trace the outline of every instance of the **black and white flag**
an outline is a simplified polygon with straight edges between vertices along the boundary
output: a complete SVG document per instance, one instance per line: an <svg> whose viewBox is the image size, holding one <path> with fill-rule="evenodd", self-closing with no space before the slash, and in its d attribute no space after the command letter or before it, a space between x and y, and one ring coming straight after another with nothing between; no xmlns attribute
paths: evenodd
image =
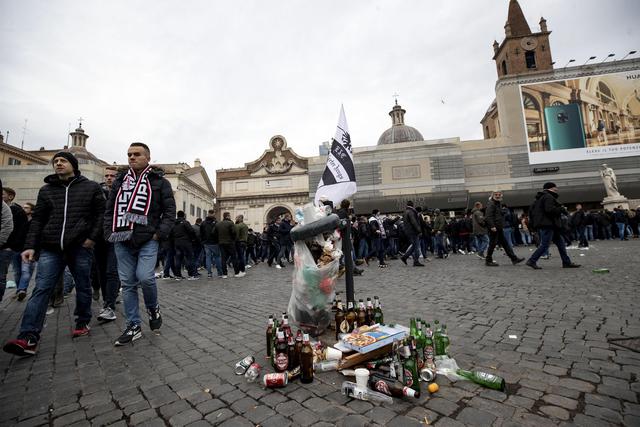
<svg viewBox="0 0 640 427"><path fill-rule="evenodd" d="M318 184L317 190L315 194L315 204L319 205L320 198L325 198L332 201L336 208L341 201L348 198L354 194L357 190L355 173L352 150L351 141L343 106L341 106L340 114L336 131L335 136L332 141L331 148L327 158L327 163L321 179Z"/></svg>

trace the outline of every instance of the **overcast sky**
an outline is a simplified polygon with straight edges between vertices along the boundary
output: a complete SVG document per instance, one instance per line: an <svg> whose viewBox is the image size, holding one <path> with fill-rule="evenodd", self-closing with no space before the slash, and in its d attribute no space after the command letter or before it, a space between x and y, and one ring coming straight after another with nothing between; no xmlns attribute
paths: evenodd
<svg viewBox="0 0 640 427"><path fill-rule="evenodd" d="M165 163L183 161L191 164L199 156L213 180L215 169L238 167L259 157L273 135L282 134L298 155L317 156L319 143L333 137L341 102L345 109L354 146L376 145L379 135L390 126L389 112L395 92L406 111L405 123L417 128L426 139L458 136L463 139L483 138L479 121L493 98L496 73L492 57L492 40L503 41L508 0L469 0L440 2L419 0L279 1L178 1L152 0L68 1L0 1L0 132L10 131L9 143L20 146L24 119L28 119L24 149L56 148L66 144L69 126L76 128L78 116L83 118L90 151L106 161L124 162L127 145L134 140L150 144L153 162ZM539 31L539 18L544 15L551 31L551 49L558 68L574 57L580 65L591 54L603 58L612 51L618 59L631 50L638 50L640 0L523 0L519 1L533 31Z"/></svg>

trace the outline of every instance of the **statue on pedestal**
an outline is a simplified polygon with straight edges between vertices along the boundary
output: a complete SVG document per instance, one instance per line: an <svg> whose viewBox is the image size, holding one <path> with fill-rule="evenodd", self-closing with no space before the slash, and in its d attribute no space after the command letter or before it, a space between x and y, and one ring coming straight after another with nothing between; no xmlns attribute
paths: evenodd
<svg viewBox="0 0 640 427"><path fill-rule="evenodd" d="M623 197L619 192L617 185L617 179L613 169L609 168L606 164L602 164L600 172L601 177L603 181L607 194L607 198L618 198Z"/></svg>

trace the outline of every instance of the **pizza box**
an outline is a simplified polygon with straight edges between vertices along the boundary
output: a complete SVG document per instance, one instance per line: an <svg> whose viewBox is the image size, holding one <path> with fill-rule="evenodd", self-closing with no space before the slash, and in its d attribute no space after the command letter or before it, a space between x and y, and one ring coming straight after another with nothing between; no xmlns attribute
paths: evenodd
<svg viewBox="0 0 640 427"><path fill-rule="evenodd" d="M387 325L376 325L369 330L357 333L352 333L344 336L341 342L343 346L360 353L366 353L387 345L393 343L394 341L402 339L408 335L408 328L398 325L392 327Z"/></svg>

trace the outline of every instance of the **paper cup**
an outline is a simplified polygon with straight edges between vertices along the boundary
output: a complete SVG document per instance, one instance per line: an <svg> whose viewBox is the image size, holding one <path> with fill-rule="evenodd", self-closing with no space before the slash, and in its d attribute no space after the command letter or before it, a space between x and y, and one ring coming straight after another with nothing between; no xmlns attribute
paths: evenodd
<svg viewBox="0 0 640 427"><path fill-rule="evenodd" d="M359 368L355 370L355 374L356 382L357 386L362 389L366 389L367 387L369 376L369 370L361 368Z"/></svg>
<svg viewBox="0 0 640 427"><path fill-rule="evenodd" d="M326 350L326 360L340 360L342 357L342 352L339 350L332 347L327 347Z"/></svg>

